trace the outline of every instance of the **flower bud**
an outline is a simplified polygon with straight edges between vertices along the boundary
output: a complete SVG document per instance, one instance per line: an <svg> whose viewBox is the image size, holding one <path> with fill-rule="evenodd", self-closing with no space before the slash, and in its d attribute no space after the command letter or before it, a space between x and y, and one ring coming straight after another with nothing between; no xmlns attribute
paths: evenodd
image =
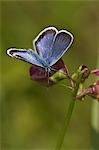
<svg viewBox="0 0 99 150"><path fill-rule="evenodd" d="M78 72L76 72L70 77L75 81L77 81L79 77L80 79L81 77L81 83L84 83L85 79L87 79L90 73L90 71L88 67L84 65L81 65L77 71Z"/></svg>
<svg viewBox="0 0 99 150"><path fill-rule="evenodd" d="M90 73L90 71L88 67L84 65L83 65L81 66L80 66L78 71L82 74L82 78L84 81L87 77L88 79L88 77Z"/></svg>
<svg viewBox="0 0 99 150"><path fill-rule="evenodd" d="M61 70L57 71L54 75L52 75L49 79L55 83L57 83L57 82L66 78L66 75L63 70Z"/></svg>

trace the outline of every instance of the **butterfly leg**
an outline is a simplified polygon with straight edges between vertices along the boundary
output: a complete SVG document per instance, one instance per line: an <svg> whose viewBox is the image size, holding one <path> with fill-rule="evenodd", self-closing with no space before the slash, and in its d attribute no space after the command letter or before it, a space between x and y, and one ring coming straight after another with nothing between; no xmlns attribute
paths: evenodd
<svg viewBox="0 0 99 150"><path fill-rule="evenodd" d="M52 68L48 67L46 68L45 69L45 77L46 75L48 82L48 86L50 81L49 80L49 79L51 71L51 69Z"/></svg>

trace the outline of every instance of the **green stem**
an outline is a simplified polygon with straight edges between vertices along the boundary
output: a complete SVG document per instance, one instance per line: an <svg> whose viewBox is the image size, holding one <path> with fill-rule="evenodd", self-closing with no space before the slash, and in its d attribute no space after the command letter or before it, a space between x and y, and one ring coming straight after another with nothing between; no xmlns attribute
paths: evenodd
<svg viewBox="0 0 99 150"><path fill-rule="evenodd" d="M62 146L64 140L65 134L67 130L67 128L69 124L72 114L74 108L75 100L73 99L70 104L69 107L68 111L66 115L64 125L61 131L58 141L57 140L56 150L60 150Z"/></svg>
<svg viewBox="0 0 99 150"><path fill-rule="evenodd" d="M79 86L81 79L81 77L78 72L78 77L76 82L76 86L73 92L72 99L69 106L68 111L65 118L65 123L64 121L63 127L61 131L57 142L56 149L56 150L60 150L62 147L62 146L66 132L71 118L73 111L76 99L77 92L78 92Z"/></svg>

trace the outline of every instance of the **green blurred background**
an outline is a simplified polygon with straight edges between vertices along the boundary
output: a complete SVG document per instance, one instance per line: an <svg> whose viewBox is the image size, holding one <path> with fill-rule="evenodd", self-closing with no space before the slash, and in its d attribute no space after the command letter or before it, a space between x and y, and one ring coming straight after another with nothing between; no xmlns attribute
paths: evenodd
<svg viewBox="0 0 99 150"><path fill-rule="evenodd" d="M12 59L6 55L6 49L11 47L24 48L32 48L32 41L38 34L41 30L48 26L55 26L59 29L66 29L73 33L74 37L74 42L69 51L65 54L63 58L68 67L71 74L76 70L79 65L83 64L87 65L91 68L95 68L97 59L98 42L99 32L99 1L43 1L4 1L0 1L1 7L1 33L2 43L0 52L2 56L2 71L2 78L1 82L2 86L1 92L2 96L1 107L1 131L2 149L7 150L7 149L12 150L22 149L33 150L41 150L39 149L53 150L57 141L57 137L64 121L64 117L66 112L67 111L71 96L71 92L61 84L69 84L65 80L54 86L50 88L44 87L35 82L30 80L29 73L30 64L14 59ZM65 137L63 148L69 150L89 150L91 147L91 105L92 101L91 98L87 98L84 102L77 102L73 114L67 133ZM90 78L87 83L88 85L94 78Z"/></svg>

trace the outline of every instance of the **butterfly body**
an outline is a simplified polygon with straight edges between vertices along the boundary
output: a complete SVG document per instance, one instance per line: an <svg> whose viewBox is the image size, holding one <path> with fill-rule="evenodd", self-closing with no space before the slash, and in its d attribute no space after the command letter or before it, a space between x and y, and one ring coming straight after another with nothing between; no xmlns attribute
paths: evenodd
<svg viewBox="0 0 99 150"><path fill-rule="evenodd" d="M46 72L50 73L53 68L52 67L64 54L68 49L71 45L73 41L73 35L69 32L65 30L61 30L59 31L54 27L50 27L46 28L41 32L40 33L33 42L33 49L35 50L29 49L23 49L11 48L7 50L7 53L9 56L17 58L30 63L34 65L39 66L45 69Z"/></svg>

